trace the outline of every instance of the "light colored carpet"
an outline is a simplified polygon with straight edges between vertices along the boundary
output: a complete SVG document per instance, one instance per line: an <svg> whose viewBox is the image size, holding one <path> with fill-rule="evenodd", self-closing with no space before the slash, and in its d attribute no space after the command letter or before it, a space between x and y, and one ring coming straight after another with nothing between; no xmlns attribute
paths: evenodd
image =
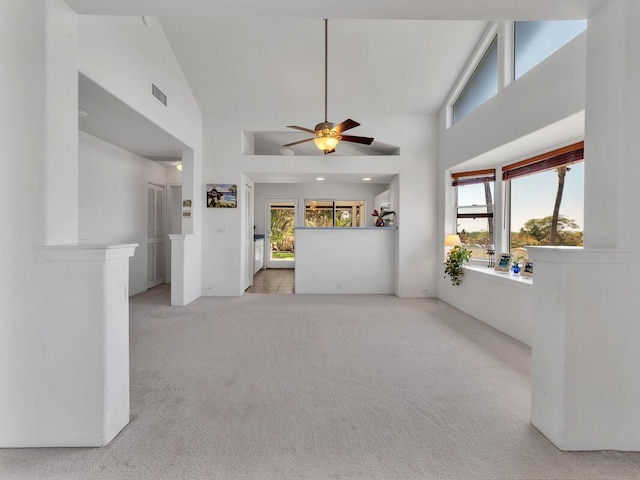
<svg viewBox="0 0 640 480"><path fill-rule="evenodd" d="M184 308L168 307L168 291L164 286L131 299L131 371L132 423L108 446L101 449L41 449L0 451L1 479L212 479L317 480L474 479L597 479L640 478L640 454L611 452L562 453L530 425L530 349L441 302L423 299L399 299L389 296L328 296L247 294L239 298L203 298Z"/></svg>

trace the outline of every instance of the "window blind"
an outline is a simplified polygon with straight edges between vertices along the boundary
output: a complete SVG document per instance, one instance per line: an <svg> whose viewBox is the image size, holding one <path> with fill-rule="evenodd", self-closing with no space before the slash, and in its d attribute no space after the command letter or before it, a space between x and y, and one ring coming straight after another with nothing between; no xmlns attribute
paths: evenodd
<svg viewBox="0 0 640 480"><path fill-rule="evenodd" d="M463 172L453 173L452 175L453 181L451 185L456 186L468 185L495 181L496 177L496 169L486 169L484 170L480 170Z"/></svg>
<svg viewBox="0 0 640 480"><path fill-rule="evenodd" d="M580 142L549 152L524 160L502 167L502 176L503 180L510 180L514 178L520 177L576 163L584 160L584 142Z"/></svg>

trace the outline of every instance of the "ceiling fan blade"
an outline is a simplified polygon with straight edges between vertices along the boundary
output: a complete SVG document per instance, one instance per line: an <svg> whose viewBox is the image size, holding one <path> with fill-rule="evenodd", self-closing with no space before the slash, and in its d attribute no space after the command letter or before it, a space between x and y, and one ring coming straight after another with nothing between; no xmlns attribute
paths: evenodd
<svg viewBox="0 0 640 480"><path fill-rule="evenodd" d="M284 147L288 147L303 143L311 141L315 139L315 136L314 138L310 138L299 141L298 141L284 145L282 146Z"/></svg>
<svg viewBox="0 0 640 480"><path fill-rule="evenodd" d="M374 138L368 137L354 136L346 135L342 135L340 140L344 141L356 143L369 145L373 142Z"/></svg>
<svg viewBox="0 0 640 480"><path fill-rule="evenodd" d="M333 153L337 150L333 149L331 150L323 153L325 154L325 155Z"/></svg>
<svg viewBox="0 0 640 480"><path fill-rule="evenodd" d="M294 126L287 126L287 128L290 128L306 132L310 133L315 135L315 130L313 130L303 127L292 125Z"/></svg>
<svg viewBox="0 0 640 480"><path fill-rule="evenodd" d="M348 119L335 126L332 130L338 133L340 133L356 127L360 125L359 123L351 119Z"/></svg>

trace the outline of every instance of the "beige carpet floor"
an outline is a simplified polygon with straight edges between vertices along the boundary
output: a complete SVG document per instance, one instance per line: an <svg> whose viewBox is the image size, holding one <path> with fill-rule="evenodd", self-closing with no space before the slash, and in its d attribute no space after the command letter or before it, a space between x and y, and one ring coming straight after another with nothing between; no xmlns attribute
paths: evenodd
<svg viewBox="0 0 640 480"><path fill-rule="evenodd" d="M248 294L238 298L203 298L184 308L168 307L168 290L163 286L131 299L131 423L109 446L99 449L13 449L0 451L0 476L1 480L32 479L225 479L304 480L487 479L640 479L640 454L612 452L562 453L529 424L530 398L530 349L436 299L399 299L389 296L325 296Z"/></svg>

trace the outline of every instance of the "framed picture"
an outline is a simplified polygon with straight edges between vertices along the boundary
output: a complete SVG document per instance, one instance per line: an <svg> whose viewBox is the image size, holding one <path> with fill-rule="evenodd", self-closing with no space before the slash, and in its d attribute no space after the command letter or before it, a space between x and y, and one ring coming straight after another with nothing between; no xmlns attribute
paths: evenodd
<svg viewBox="0 0 640 480"><path fill-rule="evenodd" d="M508 273L509 271L512 259L512 255L509 253L501 253L498 258L495 267L495 271Z"/></svg>
<svg viewBox="0 0 640 480"><path fill-rule="evenodd" d="M237 208L237 184L206 184L206 204L207 208Z"/></svg>
<svg viewBox="0 0 640 480"><path fill-rule="evenodd" d="M188 199L184 199L186 200L183 200L183 207L186 207L191 208L192 206L192 200Z"/></svg>
<svg viewBox="0 0 640 480"><path fill-rule="evenodd" d="M182 215L184 217L191 217L192 215L192 214L191 210L183 210Z"/></svg>
<svg viewBox="0 0 640 480"><path fill-rule="evenodd" d="M533 273L533 261L531 260L526 260L524 264L524 266L521 272L521 275L525 277L532 277Z"/></svg>

